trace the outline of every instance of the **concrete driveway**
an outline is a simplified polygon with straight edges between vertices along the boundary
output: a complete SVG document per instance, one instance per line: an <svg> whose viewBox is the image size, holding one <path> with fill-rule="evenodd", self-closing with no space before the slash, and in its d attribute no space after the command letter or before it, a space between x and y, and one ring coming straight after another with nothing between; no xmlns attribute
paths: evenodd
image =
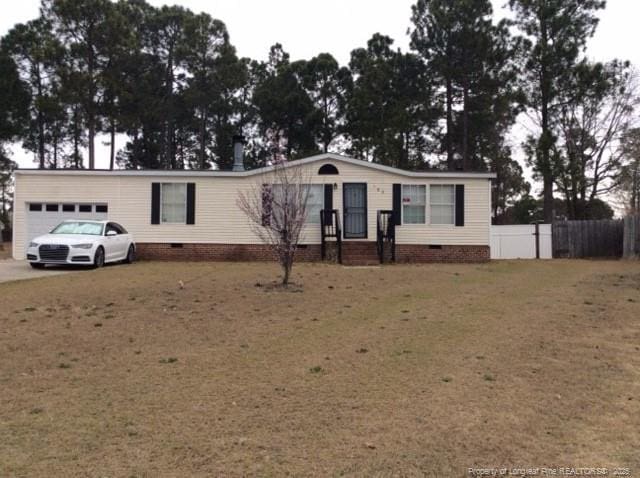
<svg viewBox="0 0 640 478"><path fill-rule="evenodd" d="M42 277L64 274L74 271L71 269L66 269L59 267L52 267L50 266L41 270L37 270L32 268L27 261L18 261L11 259L0 260L0 283L5 282Z"/></svg>

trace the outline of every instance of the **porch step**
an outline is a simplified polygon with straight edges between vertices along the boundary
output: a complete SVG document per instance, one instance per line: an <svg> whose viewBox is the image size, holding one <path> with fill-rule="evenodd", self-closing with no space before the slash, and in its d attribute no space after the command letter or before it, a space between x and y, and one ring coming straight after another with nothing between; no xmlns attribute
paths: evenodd
<svg viewBox="0 0 640 478"><path fill-rule="evenodd" d="M372 241L346 241L342 243L343 250L342 255L344 265L354 266L377 265L380 263L377 252L376 242Z"/></svg>

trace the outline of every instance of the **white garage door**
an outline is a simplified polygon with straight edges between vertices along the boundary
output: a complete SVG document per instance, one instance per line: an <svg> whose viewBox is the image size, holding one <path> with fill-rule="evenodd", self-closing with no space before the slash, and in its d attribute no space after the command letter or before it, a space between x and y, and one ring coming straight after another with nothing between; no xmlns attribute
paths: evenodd
<svg viewBox="0 0 640 478"><path fill-rule="evenodd" d="M27 203L27 219L26 223L27 235L27 243L31 241L34 237L45 234L49 232L62 221L69 219L106 220L108 215L108 205L103 203L52 203Z"/></svg>

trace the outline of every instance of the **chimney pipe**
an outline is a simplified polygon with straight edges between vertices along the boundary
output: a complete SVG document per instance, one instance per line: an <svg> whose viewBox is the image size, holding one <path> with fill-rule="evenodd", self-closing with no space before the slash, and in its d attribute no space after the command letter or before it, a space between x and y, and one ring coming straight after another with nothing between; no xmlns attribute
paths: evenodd
<svg viewBox="0 0 640 478"><path fill-rule="evenodd" d="M233 171L236 172L240 172L245 171L244 164L244 147L245 141L244 136L240 135L233 135L233 154L234 158Z"/></svg>

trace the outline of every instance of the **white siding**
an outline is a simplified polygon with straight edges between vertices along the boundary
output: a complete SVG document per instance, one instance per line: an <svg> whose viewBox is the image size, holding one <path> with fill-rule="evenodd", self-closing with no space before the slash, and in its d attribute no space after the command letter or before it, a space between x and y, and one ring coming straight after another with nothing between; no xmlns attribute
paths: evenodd
<svg viewBox="0 0 640 478"><path fill-rule="evenodd" d="M269 182L268 173L252 176L241 176L173 175L169 172L163 176L139 174L134 175L102 174L54 174L22 172L16 174L14 226L14 258L24 258L24 245L28 241L26 225L27 202L78 202L107 203L109 207L108 218L121 223L134 235L137 242L163 242L245 244L258 242L247 219L237 206L239 192L249 190L256 185ZM412 177L336 160L321 160L303 165L311 182L319 184L337 184L334 194L334 207L342 212L342 182L367 182L368 210L368 240L375 241L376 231L376 211L380 209L392 209L392 187L393 183L412 184L465 184L465 226L403 225L397 229L397 243L416 244L468 245L489 245L490 217L490 190L487 178L426 178ZM196 186L196 225L151 224L151 186L152 182L194 182ZM305 228L304 243L312 244L320 242L320 226L316 224ZM339 169L339 175L318 176L317 172L320 166L329 162Z"/></svg>

